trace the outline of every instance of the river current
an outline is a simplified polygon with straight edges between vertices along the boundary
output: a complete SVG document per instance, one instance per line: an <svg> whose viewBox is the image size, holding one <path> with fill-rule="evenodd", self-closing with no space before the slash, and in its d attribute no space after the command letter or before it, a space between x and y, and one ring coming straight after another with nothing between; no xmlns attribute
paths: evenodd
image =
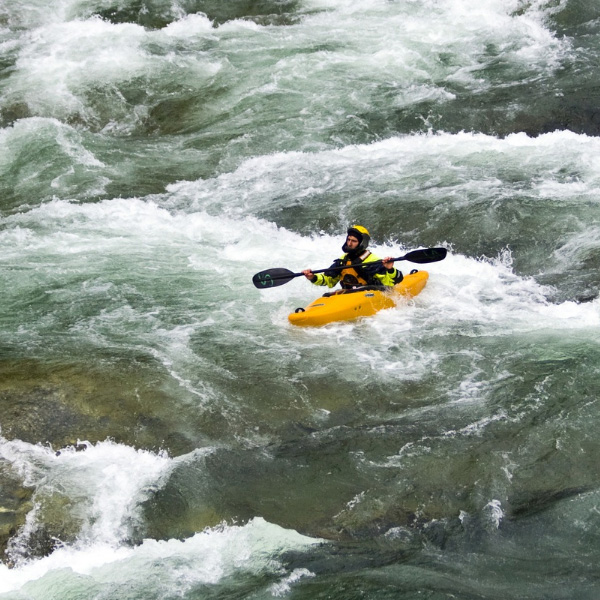
<svg viewBox="0 0 600 600"><path fill-rule="evenodd" d="M587 0L2 0L0 9L0 600L262 599L595 600L600 596L600 342L600 116L599 107L600 3ZM263 291L251 285L254 273L271 267L324 269L340 254L346 228L357 222L371 230L371 249L381 257L439 245L449 249L445 260L427 265L397 263L405 273L416 267L430 272L422 294L367 319L315 328L294 328L286 317L322 292L303 278Z"/></svg>

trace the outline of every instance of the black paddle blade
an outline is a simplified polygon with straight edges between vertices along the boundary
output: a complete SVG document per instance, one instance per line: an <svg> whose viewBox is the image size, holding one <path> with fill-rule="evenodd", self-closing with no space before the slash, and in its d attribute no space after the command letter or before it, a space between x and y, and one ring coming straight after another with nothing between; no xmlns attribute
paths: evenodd
<svg viewBox="0 0 600 600"><path fill-rule="evenodd" d="M414 263L423 264L439 261L444 259L447 254L447 248L438 247L436 248L429 248L412 251L406 254L401 260L407 260Z"/></svg>
<svg viewBox="0 0 600 600"><path fill-rule="evenodd" d="M272 268L255 274L252 279L254 286L259 289L264 289L283 285L302 273L297 274L285 268Z"/></svg>

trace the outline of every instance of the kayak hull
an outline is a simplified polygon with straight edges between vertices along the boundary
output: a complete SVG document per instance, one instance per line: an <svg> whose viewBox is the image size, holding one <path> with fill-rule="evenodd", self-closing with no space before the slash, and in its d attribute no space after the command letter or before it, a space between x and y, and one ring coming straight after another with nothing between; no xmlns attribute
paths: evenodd
<svg viewBox="0 0 600 600"><path fill-rule="evenodd" d="M397 301L402 297L414 297L422 291L428 281L428 273L424 271L418 271L405 275L403 281L388 290L383 290L370 286L356 290L340 290L320 297L304 308L298 309L287 317L291 324L298 326L315 327L338 321L349 321L359 318L373 315L382 310L396 306Z"/></svg>

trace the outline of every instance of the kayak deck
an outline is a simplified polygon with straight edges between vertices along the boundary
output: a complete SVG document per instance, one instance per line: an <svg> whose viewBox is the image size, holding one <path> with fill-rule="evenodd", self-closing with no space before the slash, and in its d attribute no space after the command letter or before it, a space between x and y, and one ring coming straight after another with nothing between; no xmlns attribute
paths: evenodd
<svg viewBox="0 0 600 600"><path fill-rule="evenodd" d="M407 297L414 297L422 291L426 284L429 276L426 271L414 271L409 274L405 275L403 281L390 288L375 286L366 286L351 290L340 290L326 294L315 300L305 308L299 308L288 316L290 323L297 326L318 326L337 321L347 321L362 317L371 316L381 310L394 307L400 296Z"/></svg>

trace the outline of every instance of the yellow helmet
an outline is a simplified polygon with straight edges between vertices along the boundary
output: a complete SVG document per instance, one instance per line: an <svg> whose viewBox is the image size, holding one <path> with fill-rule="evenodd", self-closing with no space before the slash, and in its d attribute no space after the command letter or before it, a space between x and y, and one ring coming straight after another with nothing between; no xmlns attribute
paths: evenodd
<svg viewBox="0 0 600 600"><path fill-rule="evenodd" d="M354 225L349 228L352 229L353 229L364 235L365 234L370 236L369 232L364 226L358 225Z"/></svg>
<svg viewBox="0 0 600 600"><path fill-rule="evenodd" d="M358 249L362 250L366 249L369 243L370 239L370 235L368 230L364 226L358 225L354 225L347 229L347 235L351 235L357 238L359 242Z"/></svg>

